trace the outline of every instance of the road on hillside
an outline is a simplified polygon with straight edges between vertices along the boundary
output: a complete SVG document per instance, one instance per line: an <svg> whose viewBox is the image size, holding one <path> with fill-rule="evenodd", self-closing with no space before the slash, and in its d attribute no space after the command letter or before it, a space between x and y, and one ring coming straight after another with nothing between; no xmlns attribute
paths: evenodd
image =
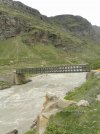
<svg viewBox="0 0 100 134"><path fill-rule="evenodd" d="M47 92L51 92L54 93L59 96L65 96L66 93L74 88L79 86L84 82L86 77L86 73L72 73L74 74L69 73L69 74L64 73L62 74L47 74L39 75L35 77L32 78L32 81L26 84L18 86L14 86L8 89L0 91L0 134L5 134L10 131L14 129L18 129L19 133L20 134L24 134L24 132L28 130L32 124L32 122L37 116L41 111L42 106L45 99L45 96Z"/></svg>

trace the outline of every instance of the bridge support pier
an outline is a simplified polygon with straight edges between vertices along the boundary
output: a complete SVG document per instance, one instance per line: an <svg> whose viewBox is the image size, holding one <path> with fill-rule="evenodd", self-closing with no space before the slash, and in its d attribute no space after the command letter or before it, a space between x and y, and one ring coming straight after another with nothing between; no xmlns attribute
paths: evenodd
<svg viewBox="0 0 100 134"><path fill-rule="evenodd" d="M94 75L94 73L95 72L91 71L87 73L86 76L86 80L91 79Z"/></svg>
<svg viewBox="0 0 100 134"><path fill-rule="evenodd" d="M26 79L24 74L22 73L18 73L14 72L14 83L17 85L25 84L26 83Z"/></svg>

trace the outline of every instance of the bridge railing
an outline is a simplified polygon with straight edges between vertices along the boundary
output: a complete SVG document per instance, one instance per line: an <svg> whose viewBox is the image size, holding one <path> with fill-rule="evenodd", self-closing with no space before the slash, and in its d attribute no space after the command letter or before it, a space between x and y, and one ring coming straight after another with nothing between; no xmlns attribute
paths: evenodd
<svg viewBox="0 0 100 134"><path fill-rule="evenodd" d="M22 68L16 69L16 73L18 74L22 73L21 74L23 73L24 74L30 74L34 73L32 74L45 73L68 73L83 72L89 72L90 70L88 66L89 65L64 65L64 66L46 67L32 68Z"/></svg>

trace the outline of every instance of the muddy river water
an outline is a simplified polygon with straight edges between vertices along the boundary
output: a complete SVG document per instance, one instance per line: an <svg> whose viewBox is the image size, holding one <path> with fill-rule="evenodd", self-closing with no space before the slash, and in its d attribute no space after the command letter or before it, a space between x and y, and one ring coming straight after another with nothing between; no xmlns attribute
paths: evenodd
<svg viewBox="0 0 100 134"><path fill-rule="evenodd" d="M5 134L10 131L14 129L17 129L19 132L19 134L24 134L24 132L28 130L32 124L33 121L41 111L42 106L45 99L45 96L47 92L51 92L63 97L67 92L79 86L84 82L86 77L86 73L75 73L71 74L47 74L39 75L30 79L32 79L32 81L28 83L23 85L19 85L11 87L11 88L0 91L0 134Z"/></svg>

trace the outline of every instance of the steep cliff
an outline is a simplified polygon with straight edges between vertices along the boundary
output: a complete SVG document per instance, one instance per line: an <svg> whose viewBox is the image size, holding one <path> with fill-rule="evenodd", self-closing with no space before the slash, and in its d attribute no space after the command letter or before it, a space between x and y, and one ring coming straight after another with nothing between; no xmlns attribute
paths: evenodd
<svg viewBox="0 0 100 134"><path fill-rule="evenodd" d="M27 6L20 2L11 0L0 0L0 39L4 39L6 38L13 37L21 33L29 32L32 28L34 25L34 23L37 23L38 20L40 24L42 20L47 21L47 17L40 14L41 13L37 10Z"/></svg>
<svg viewBox="0 0 100 134"><path fill-rule="evenodd" d="M7 39L7 38L16 36L21 33L24 32L29 32L31 29L31 24L23 19L22 19L19 17L15 17L10 15L6 12L0 11L0 39Z"/></svg>

